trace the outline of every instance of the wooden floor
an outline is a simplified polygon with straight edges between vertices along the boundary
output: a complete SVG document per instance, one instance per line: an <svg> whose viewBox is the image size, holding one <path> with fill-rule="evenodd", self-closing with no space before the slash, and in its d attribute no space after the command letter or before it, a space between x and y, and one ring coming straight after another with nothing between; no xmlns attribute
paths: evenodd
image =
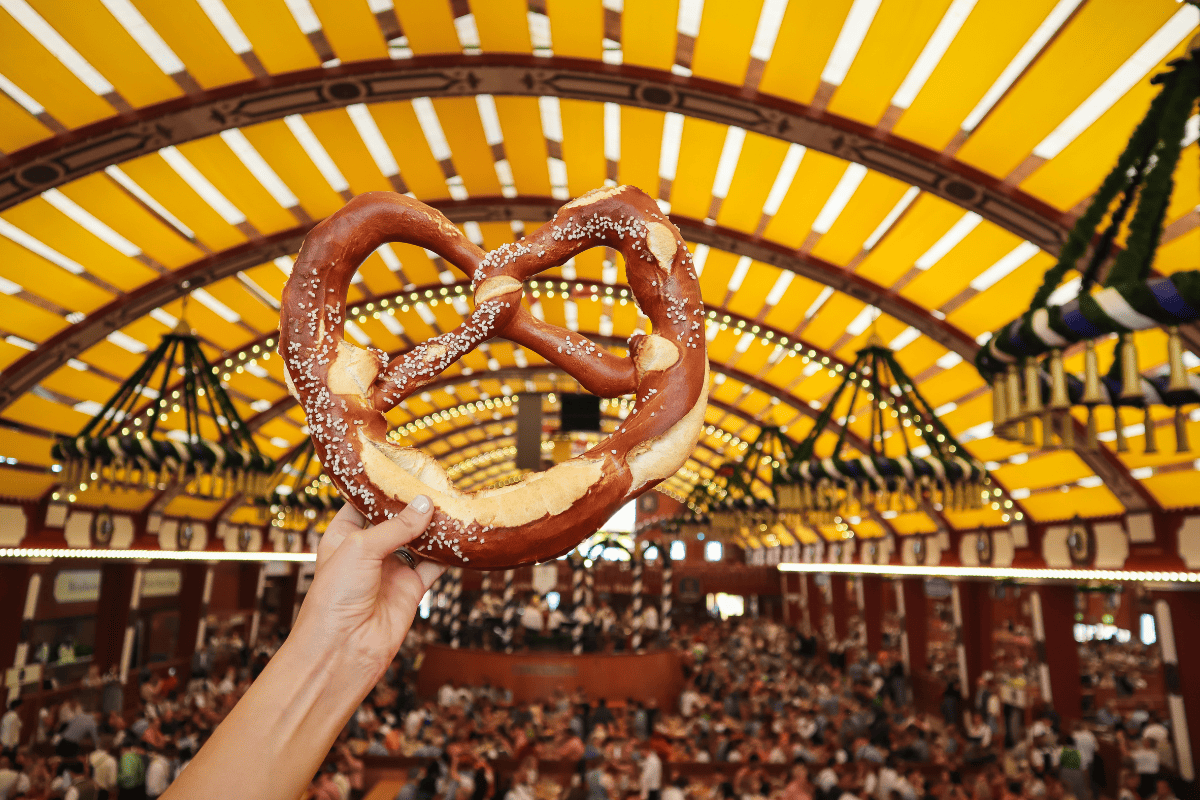
<svg viewBox="0 0 1200 800"><path fill-rule="evenodd" d="M391 780L385 779L376 784L365 796L363 800L394 800L397 794L404 784L403 780Z"/></svg>

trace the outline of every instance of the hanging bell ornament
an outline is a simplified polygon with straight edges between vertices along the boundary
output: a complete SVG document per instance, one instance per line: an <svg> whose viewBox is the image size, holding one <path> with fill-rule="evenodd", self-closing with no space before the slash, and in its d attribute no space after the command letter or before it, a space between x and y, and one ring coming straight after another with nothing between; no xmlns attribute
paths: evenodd
<svg viewBox="0 0 1200 800"><path fill-rule="evenodd" d="M1190 448L1188 438L1188 418L1181 407L1175 407L1174 419L1176 442L1176 452L1181 454L1190 452Z"/></svg>
<svg viewBox="0 0 1200 800"><path fill-rule="evenodd" d="M1183 361L1183 348L1178 326L1171 326L1168 330L1169 383L1167 388L1167 392L1179 392L1191 389L1187 371Z"/></svg>
<svg viewBox="0 0 1200 800"><path fill-rule="evenodd" d="M1036 418L1031 416L1022 423L1023 427L1023 432L1022 443L1027 446L1036 446L1037 442L1036 435Z"/></svg>
<svg viewBox="0 0 1200 800"><path fill-rule="evenodd" d="M1145 407L1144 418L1144 453L1149 454L1153 454L1158 452L1158 448L1156 438L1156 427L1151 412L1151 406L1148 402Z"/></svg>
<svg viewBox="0 0 1200 800"><path fill-rule="evenodd" d="M1042 449L1055 449L1054 438L1055 429L1054 420L1054 412L1048 408L1042 411L1041 420L1042 444Z"/></svg>
<svg viewBox="0 0 1200 800"><path fill-rule="evenodd" d="M1040 414L1043 407L1039 365L1036 358L1027 358L1024 365L1024 379L1026 396L1025 411L1030 416Z"/></svg>
<svg viewBox="0 0 1200 800"><path fill-rule="evenodd" d="M1114 421L1116 437L1116 448L1117 452L1127 452L1129 449L1127 439L1124 432L1124 428L1119 407L1114 406Z"/></svg>
<svg viewBox="0 0 1200 800"><path fill-rule="evenodd" d="M1075 449L1075 438L1074 419L1068 410L1059 411L1057 417L1059 428L1059 433L1062 447L1066 449Z"/></svg>
<svg viewBox="0 0 1200 800"><path fill-rule="evenodd" d="M1132 334L1123 334L1119 340L1122 380L1121 399L1141 399L1144 395L1141 376L1138 370L1138 364L1137 353Z"/></svg>
<svg viewBox="0 0 1200 800"><path fill-rule="evenodd" d="M1022 413L1020 377L1016 364L1010 364L1007 370L1006 378L1007 392L1007 408L1010 415L1009 419L1018 419Z"/></svg>
<svg viewBox="0 0 1200 800"><path fill-rule="evenodd" d="M993 377L992 388L993 410L993 418L994 428L998 428L1004 425L1007 420L1008 412L1006 401L1006 397L1004 377L1003 373L999 373Z"/></svg>
<svg viewBox="0 0 1200 800"><path fill-rule="evenodd" d="M1070 404L1067 388L1066 374L1063 363L1061 350L1056 349L1051 352L1049 365L1051 388L1050 409L1059 410L1068 408Z"/></svg>
<svg viewBox="0 0 1200 800"><path fill-rule="evenodd" d="M1090 340L1086 343L1085 356L1085 372L1084 391L1080 402L1087 404L1097 404L1103 402L1097 356L1094 342Z"/></svg>
<svg viewBox="0 0 1200 800"><path fill-rule="evenodd" d="M1087 407L1086 440L1085 444L1087 448L1093 450L1098 449L1098 426L1096 416L1096 406L1092 405Z"/></svg>

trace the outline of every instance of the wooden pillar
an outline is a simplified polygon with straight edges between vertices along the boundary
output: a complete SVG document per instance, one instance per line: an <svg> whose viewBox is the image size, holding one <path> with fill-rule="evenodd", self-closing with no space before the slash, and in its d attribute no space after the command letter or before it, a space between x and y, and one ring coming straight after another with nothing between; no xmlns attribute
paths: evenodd
<svg viewBox="0 0 1200 800"><path fill-rule="evenodd" d="M1038 654L1045 666L1051 694L1048 700L1063 721L1080 719L1082 712L1082 695L1080 665L1074 634L1075 616L1075 586L1071 584L1037 586L1038 601L1033 604L1035 637L1054 649L1051 654L1043 643Z"/></svg>
<svg viewBox="0 0 1200 800"><path fill-rule="evenodd" d="M906 578L896 581L902 587L898 598L903 600L903 620L902 627L907 645L905 649L907 654L906 665L909 676L920 675L927 671L927 616L926 601L923 578Z"/></svg>
<svg viewBox="0 0 1200 800"><path fill-rule="evenodd" d="M1200 749L1200 636L1195 636L1195 620L1200 619L1200 594L1194 591L1156 592L1151 593L1154 603L1157 638L1161 648L1171 733L1179 774L1184 780L1192 781L1196 778L1194 756Z"/></svg>
<svg viewBox="0 0 1200 800"><path fill-rule="evenodd" d="M872 657L878 656L882 648L883 587L883 578L876 575L862 575L860 579L867 650Z"/></svg>
<svg viewBox="0 0 1200 800"><path fill-rule="evenodd" d="M960 641L965 654L966 671L964 688L969 696L973 696L981 675L991 669L993 661L993 633L994 623L991 584L982 582L965 581L957 584L960 594L962 621L960 629Z"/></svg>
<svg viewBox="0 0 1200 800"><path fill-rule="evenodd" d="M247 648L252 648L256 643L261 612L261 602L265 584L265 572L264 565L260 563L243 564L239 578L238 599L238 607L250 612L249 623L245 639Z"/></svg>
<svg viewBox="0 0 1200 800"><path fill-rule="evenodd" d="M101 565L101 583L96 616L96 636L93 662L104 675L112 667L120 667L128 628L131 603L134 598L134 581L138 568L131 562L106 562Z"/></svg>
<svg viewBox="0 0 1200 800"><path fill-rule="evenodd" d="M847 580L844 574L830 574L828 578L830 583L832 602L832 612L834 623L834 634L836 641L840 644L848 638L850 609L847 599Z"/></svg>
<svg viewBox="0 0 1200 800"><path fill-rule="evenodd" d="M27 564L19 563L0 564L0 668L14 666L18 645L27 639L22 633L27 588L31 570Z"/></svg>
<svg viewBox="0 0 1200 800"><path fill-rule="evenodd" d="M824 597L821 587L817 584L817 575L813 573L806 573L807 588L806 597L806 604L810 626L817 643L818 652L823 654L827 652L830 643L826 640L826 631L824 623L826 612Z"/></svg>
<svg viewBox="0 0 1200 800"><path fill-rule="evenodd" d="M185 562L181 565L182 579L179 597L179 630L174 658L190 658L198 648L199 634L203 618L206 614L205 586L210 583L211 566L200 562Z"/></svg>
<svg viewBox="0 0 1200 800"><path fill-rule="evenodd" d="M293 623L297 604L300 564L292 564L287 575L283 576L280 583L280 593L277 613L280 627L289 631Z"/></svg>

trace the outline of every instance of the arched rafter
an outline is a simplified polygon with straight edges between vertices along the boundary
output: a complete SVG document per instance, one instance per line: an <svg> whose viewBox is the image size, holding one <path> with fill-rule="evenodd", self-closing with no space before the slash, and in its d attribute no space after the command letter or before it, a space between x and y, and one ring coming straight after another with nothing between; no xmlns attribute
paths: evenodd
<svg viewBox="0 0 1200 800"><path fill-rule="evenodd" d="M54 336L0 373L0 411L45 377L111 333L191 291L280 256L295 254L311 226L304 225L206 257L145 285L112 302ZM909 300L857 274L844 271L833 264L742 232L673 215L672 219L686 239L766 263L833 288L877 308L913 328L970 361L979 347L971 337L945 320L938 320ZM550 220L562 201L544 197L509 198L493 197L461 201L442 201L431 204L454 222L494 222ZM1094 473L1101 477L1128 511L1159 509L1159 504L1141 484L1130 475L1127 467L1108 449L1091 450L1081 445L1074 451ZM773 394L776 388L764 384L756 387Z"/></svg>
<svg viewBox="0 0 1200 800"><path fill-rule="evenodd" d="M631 65L612 65L593 60L489 53L472 56L466 64L460 54L365 62L275 75L157 104L53 137L12 154L0 175L0 210L86 175L172 145L287 116L364 103L484 94L552 97L618 104L671 112L738 127L856 162L955 203L1056 254L1066 238L1067 216L1043 202L976 169L923 146L857 122L770 95L712 81Z"/></svg>
<svg viewBox="0 0 1200 800"><path fill-rule="evenodd" d="M505 381L522 381L535 379L539 377L562 374L562 370L552 364L504 368L486 373L486 379ZM761 427L764 422L736 406L710 398L709 405L752 425ZM442 378L423 386L422 391L433 391L467 383L479 377L475 375L455 375ZM425 448L434 443L446 440L467 430L468 425L451 428L426 439L410 442L413 447ZM847 434L847 442L861 452L868 451L868 443L851 429ZM443 453L431 454L440 462L448 456L465 449L480 446L483 442L475 441ZM889 535L896 535L895 531L890 522L872 511L868 513ZM789 404L809 418L816 419L817 412L804 403L797 401ZM281 463L289 463L297 457L305 443L300 443L281 458ZM584 333L590 338L603 344L620 344L621 340L611 337L603 337L593 333ZM727 455L706 444L702 438L697 446L722 459ZM735 380L744 381L754 379L734 371L722 371ZM290 396L279 402L292 406L294 402ZM835 432L841 429L835 422L830 422L831 428ZM723 369L716 365L709 364L713 372ZM226 509L231 512L234 507L232 503ZM756 475L755 480L762 484L761 478Z"/></svg>

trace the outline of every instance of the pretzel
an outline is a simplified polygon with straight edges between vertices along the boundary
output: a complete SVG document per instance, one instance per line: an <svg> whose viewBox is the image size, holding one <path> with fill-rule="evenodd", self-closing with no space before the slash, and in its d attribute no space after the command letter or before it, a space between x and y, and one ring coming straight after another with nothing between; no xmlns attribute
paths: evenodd
<svg viewBox="0 0 1200 800"><path fill-rule="evenodd" d="M304 408L316 452L334 486L374 524L396 515L419 493L430 497L436 510L426 531L408 546L419 555L442 563L481 569L501 569L550 560L568 552L602 525L620 505L675 473L695 448L706 409L708 382L704 310L691 256L676 229L642 191L626 186L595 190L563 206L552 220L526 238L485 254L440 213L406 196L388 193L361 194L307 235L282 296L280 345L288 389ZM492 337L503 337L526 347L573 375L586 390L602 397L636 394L634 409L613 434L583 454L504 487L464 493L453 486L440 464L425 452L388 441L385 413L434 379L458 359ZM381 350L357 347L343 339L347 288L360 263L380 245L397 240L430 249L471 277L475 307L469 318L455 330L424 342L390 360ZM652 322L652 334L635 333L629 340L629 358L618 357L581 335L537 320L523 304L523 281L599 244L621 251L635 301Z"/></svg>

